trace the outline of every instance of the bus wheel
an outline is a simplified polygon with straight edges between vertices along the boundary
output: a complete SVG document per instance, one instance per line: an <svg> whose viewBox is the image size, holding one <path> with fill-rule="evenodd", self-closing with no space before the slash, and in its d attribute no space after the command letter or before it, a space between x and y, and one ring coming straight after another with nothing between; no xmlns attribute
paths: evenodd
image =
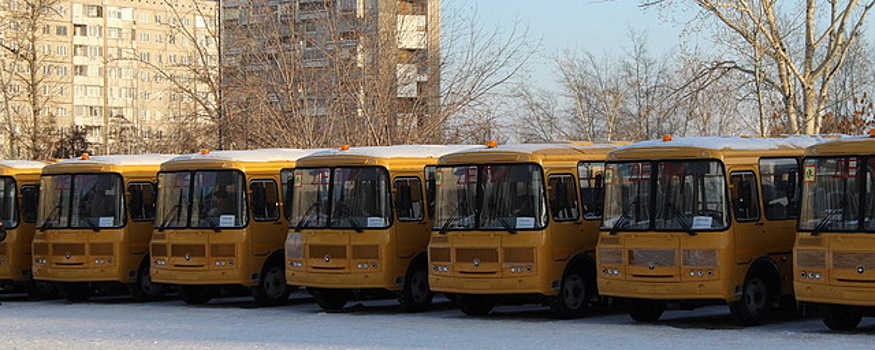
<svg viewBox="0 0 875 350"><path fill-rule="evenodd" d="M424 311L430 308L433 298L433 293L430 291L428 281L428 274L423 265L421 268L415 268L405 279L404 289L399 294L399 301L401 310L407 312L417 312Z"/></svg>
<svg viewBox="0 0 875 350"><path fill-rule="evenodd" d="M151 279L149 259L145 259L138 270L135 283L131 285L131 296L132 300L140 302L147 301L154 301L159 299L164 295L165 287L163 284L154 283Z"/></svg>
<svg viewBox="0 0 875 350"><path fill-rule="evenodd" d="M638 322L652 323L657 321L660 319L666 308L666 302L648 300L634 299L627 301L627 312L632 319Z"/></svg>
<svg viewBox="0 0 875 350"><path fill-rule="evenodd" d="M857 307L840 305L822 305L819 309L823 322L826 326L832 330L839 331L849 331L855 329L861 321L863 314L862 309Z"/></svg>
<svg viewBox="0 0 875 350"><path fill-rule="evenodd" d="M215 292L213 286L193 285L184 285L179 288L180 297L186 304L193 305L200 305L208 303L213 297Z"/></svg>
<svg viewBox="0 0 875 350"><path fill-rule="evenodd" d="M27 283L25 287L28 298L35 300L45 300L54 299L60 297L61 293L56 283L42 281L32 280Z"/></svg>
<svg viewBox="0 0 875 350"><path fill-rule="evenodd" d="M286 284L285 271L282 265L274 264L268 266L262 274L259 285L252 289L252 294L256 302L260 306L276 306L285 304L288 300L289 296L291 292L291 288Z"/></svg>
<svg viewBox="0 0 875 350"><path fill-rule="evenodd" d="M315 300L318 305L325 311L341 311L349 299L349 294L344 290L317 288L308 288L308 290Z"/></svg>
<svg viewBox="0 0 875 350"><path fill-rule="evenodd" d="M560 293L553 300L551 306L556 316L562 319L572 319L579 318L584 316L589 305L589 301L591 296L589 290L586 279L578 267L567 272L561 284Z"/></svg>
<svg viewBox="0 0 875 350"><path fill-rule="evenodd" d="M769 309L772 302L775 298L775 292L771 290L766 273L758 272L749 277L746 281L743 288L743 292L740 300L730 304L730 311L737 324L744 326L753 326L763 324L769 315Z"/></svg>
<svg viewBox="0 0 875 350"><path fill-rule="evenodd" d="M494 307L494 301L491 297L484 295L456 294L456 302L462 312L469 316L485 316L489 314Z"/></svg>
<svg viewBox="0 0 875 350"><path fill-rule="evenodd" d="M93 291L91 287L88 283L74 282L72 283L63 283L59 285L61 292L69 302L80 302L88 300L93 294Z"/></svg>

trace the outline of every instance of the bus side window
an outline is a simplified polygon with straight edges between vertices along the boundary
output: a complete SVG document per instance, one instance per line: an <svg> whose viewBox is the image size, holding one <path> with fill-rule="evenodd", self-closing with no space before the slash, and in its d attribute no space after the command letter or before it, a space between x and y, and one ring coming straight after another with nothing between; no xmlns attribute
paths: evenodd
<svg viewBox="0 0 875 350"><path fill-rule="evenodd" d="M430 218L434 219L435 204L436 188L436 166L426 166L425 169L426 195L427 204L428 208L428 214Z"/></svg>
<svg viewBox="0 0 875 350"><path fill-rule="evenodd" d="M293 191L294 185L294 169L283 169L281 172L281 190L282 188L284 214L286 218L290 218L292 210Z"/></svg>
<svg viewBox="0 0 875 350"><path fill-rule="evenodd" d="M417 178L397 178L395 181L395 195L399 221L419 221L423 219L423 201L420 180Z"/></svg>
<svg viewBox="0 0 875 350"><path fill-rule="evenodd" d="M761 179L765 217L769 220L784 220L797 218L799 214L801 198L797 195L799 183L798 179L799 173L798 161L794 158L777 158L773 159L760 159L760 173Z"/></svg>
<svg viewBox="0 0 875 350"><path fill-rule="evenodd" d="M39 185L26 185L21 187L22 196L21 209L23 222L32 223L36 222L37 218L39 191Z"/></svg>
<svg viewBox="0 0 875 350"><path fill-rule="evenodd" d="M745 171L747 172L732 172L730 180L730 187L732 202L733 212L737 222L746 222L759 220L759 212L758 193L756 183L756 178L753 172Z"/></svg>
<svg viewBox="0 0 875 350"><path fill-rule="evenodd" d="M550 193L550 202L552 210L553 219L556 221L570 221L577 220L579 216L577 192L575 188L575 182L572 175L550 175L548 183L552 190Z"/></svg>
<svg viewBox="0 0 875 350"><path fill-rule="evenodd" d="M580 183L580 192L584 218L588 220L594 220L601 219L604 205L604 175L605 163L601 162L583 162L578 164L578 175Z"/></svg>
<svg viewBox="0 0 875 350"><path fill-rule="evenodd" d="M127 187L130 194L130 207L131 217L133 221L149 221L154 220L155 208L155 203L154 186L150 183L132 183Z"/></svg>
<svg viewBox="0 0 875 350"><path fill-rule="evenodd" d="M279 197L277 191L277 184L272 180L255 180L251 182L250 187L252 194L252 204L253 218L257 221L274 221L279 219L279 209L278 205Z"/></svg>

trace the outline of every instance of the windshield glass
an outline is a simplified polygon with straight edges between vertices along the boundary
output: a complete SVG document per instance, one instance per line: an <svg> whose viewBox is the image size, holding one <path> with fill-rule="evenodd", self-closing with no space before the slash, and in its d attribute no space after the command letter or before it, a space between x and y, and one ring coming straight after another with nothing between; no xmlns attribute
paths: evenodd
<svg viewBox="0 0 875 350"><path fill-rule="evenodd" d="M158 173L158 199L156 211L156 227L163 228L182 228L187 226L190 192L191 176L191 172Z"/></svg>
<svg viewBox="0 0 875 350"><path fill-rule="evenodd" d="M497 230L542 229L546 226L547 218L542 170L535 164L512 164L510 165L492 165L445 167L438 167L436 176L436 217L434 228L440 230L445 226L450 229L474 229Z"/></svg>
<svg viewBox="0 0 875 350"><path fill-rule="evenodd" d="M626 230L717 230L726 228L728 224L725 173L719 161L671 161L652 163L621 163L609 164L606 176L606 199L604 230L616 228ZM650 196L655 187L655 198ZM651 207L651 202L655 199L655 207Z"/></svg>
<svg viewBox="0 0 875 350"><path fill-rule="evenodd" d="M41 186L38 215L38 225L46 228L53 227L66 227L69 223L69 212L72 182L72 175L46 175L41 177Z"/></svg>
<svg viewBox="0 0 875 350"><path fill-rule="evenodd" d="M651 163L609 163L606 167L604 179L605 183L605 203L603 217L603 225L605 229L619 228L637 230L649 229L651 214L650 208L652 187L651 180Z"/></svg>
<svg viewBox="0 0 875 350"><path fill-rule="evenodd" d="M862 159L855 157L843 158L810 158L805 160L803 170L803 201L799 225L801 230L847 231L859 229L860 184L858 175ZM866 191L871 191L871 176L867 176ZM871 175L872 163L870 159L869 166Z"/></svg>
<svg viewBox="0 0 875 350"><path fill-rule="evenodd" d="M78 228L99 228L118 227L122 226L124 219L122 181L121 176L114 174L85 174L83 175L74 175L73 180L72 219L71 227Z"/></svg>
<svg viewBox="0 0 875 350"><path fill-rule="evenodd" d="M2 177L0 180L0 221L4 227L12 227L16 226L16 183L12 178L6 177Z"/></svg>
<svg viewBox="0 0 875 350"><path fill-rule="evenodd" d="M332 169L325 168L296 169L295 174L293 194L293 206L290 225L294 227L316 228L345 228L349 229L382 228L388 227L392 220L388 172L382 167L345 167Z"/></svg>
<svg viewBox="0 0 875 350"><path fill-rule="evenodd" d="M244 183L243 174L236 171L195 171L193 177L193 186L190 227L194 228L241 227L246 224L246 212L244 194Z"/></svg>

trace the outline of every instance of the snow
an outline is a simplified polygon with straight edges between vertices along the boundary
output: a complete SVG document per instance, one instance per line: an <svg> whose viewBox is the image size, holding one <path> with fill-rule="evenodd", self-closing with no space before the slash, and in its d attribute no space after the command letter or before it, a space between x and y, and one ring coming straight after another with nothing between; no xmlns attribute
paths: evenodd
<svg viewBox="0 0 875 350"><path fill-rule="evenodd" d="M485 148L485 146L469 145L396 145L394 146L352 147L347 150L333 149L315 153L311 156L351 155L379 158L436 158L449 153L474 149L479 148Z"/></svg>
<svg viewBox="0 0 875 350"><path fill-rule="evenodd" d="M816 144L836 139L837 136L809 135L792 136L774 138L742 137L737 136L729 137L682 137L674 138L670 141L654 140L640 142L619 148L620 150L645 148L654 147L687 147L720 150L766 150L784 148L788 148L803 149Z"/></svg>
<svg viewBox="0 0 875 350"><path fill-rule="evenodd" d="M76 157L53 164L102 164L122 166L143 165L158 165L174 157L176 155L162 154L142 154L138 155L104 155L90 156L89 159L82 159L82 157Z"/></svg>
<svg viewBox="0 0 875 350"><path fill-rule="evenodd" d="M198 153L187 154L174 157L171 161L176 161L197 160L201 159L230 161L247 162L263 162L286 161L293 161L316 152L322 151L322 149L295 149L273 148L271 149L244 150L212 151L206 154Z"/></svg>
<svg viewBox="0 0 875 350"><path fill-rule="evenodd" d="M4 167L14 169L40 169L47 165L45 162L24 160L0 160L0 167Z"/></svg>
<svg viewBox="0 0 875 350"><path fill-rule="evenodd" d="M620 307L599 309L583 319L563 321L552 318L548 308L535 306L500 306L489 317L467 317L444 299L439 299L433 311L411 314L399 312L395 301L373 301L349 304L341 313L323 313L304 292L296 292L288 306L255 309L251 298L221 298L203 306L189 306L177 300L135 304L122 297L102 297L89 302L73 304L65 301L28 302L22 297L0 296L0 325L0 348L123 349L190 349L194 348L229 349L253 348L318 349L644 349L652 350L701 349L769 349L820 350L840 347L844 350L872 349L872 336L875 332L875 318L864 319L859 331L847 333L830 332L817 318L802 318L780 315L777 321L760 327L740 328L733 324L727 306L712 306L690 311L667 311L658 324L641 324L631 321Z"/></svg>

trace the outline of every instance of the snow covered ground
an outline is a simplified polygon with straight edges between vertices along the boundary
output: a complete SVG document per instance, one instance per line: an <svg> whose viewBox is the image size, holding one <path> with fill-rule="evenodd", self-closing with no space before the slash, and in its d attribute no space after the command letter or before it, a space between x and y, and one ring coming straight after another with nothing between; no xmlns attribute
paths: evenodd
<svg viewBox="0 0 875 350"><path fill-rule="evenodd" d="M506 306L497 308L493 315L483 318L468 318L442 298L433 311L419 314L398 313L394 301L376 301L349 304L342 313L323 313L305 293L301 292L285 307L255 308L249 298L222 298L203 306L188 306L177 300L148 303L133 303L122 297L105 297L77 304L60 301L31 302L18 295L0 295L0 349L20 348L45 349L50 347L65 349L204 349L278 348L301 349L646 349L751 349L774 348L799 350L808 349L872 349L875 345L875 318L865 319L857 333L830 333L817 318L802 319L786 317L766 326L742 329L732 325L726 306L714 306L691 311L668 311L659 324L647 325L633 323L621 310L601 309L585 319L566 321L551 319L548 308L532 306Z"/></svg>

